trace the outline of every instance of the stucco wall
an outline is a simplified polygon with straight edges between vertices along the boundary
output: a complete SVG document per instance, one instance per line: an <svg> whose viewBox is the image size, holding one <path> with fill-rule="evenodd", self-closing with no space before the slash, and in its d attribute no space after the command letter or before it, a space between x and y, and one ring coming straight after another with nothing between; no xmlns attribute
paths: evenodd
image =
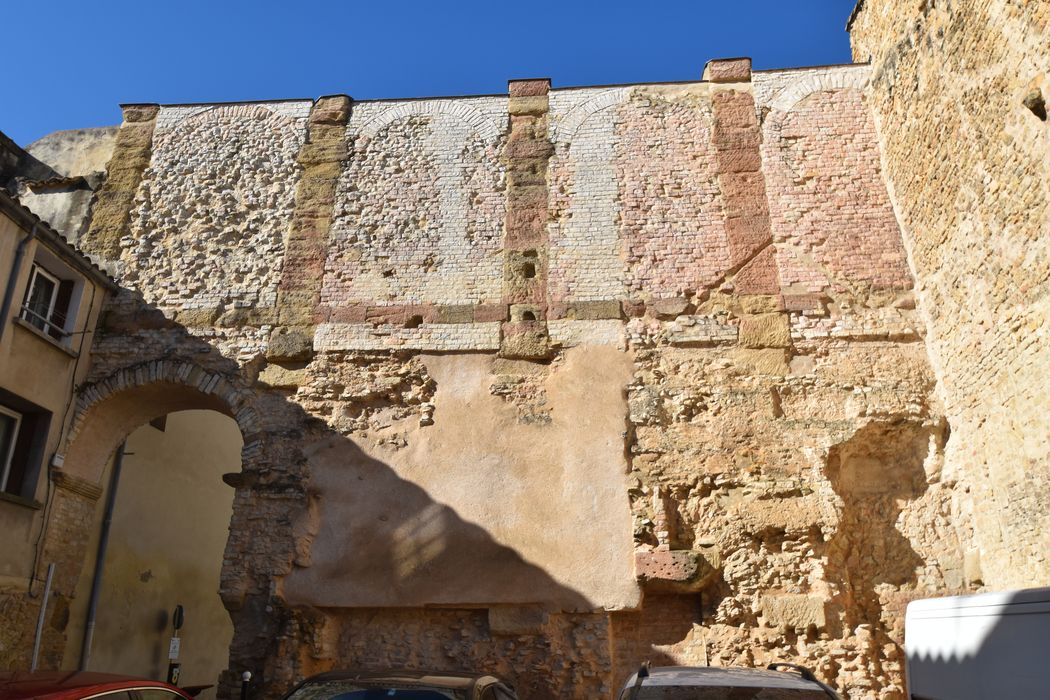
<svg viewBox="0 0 1050 700"><path fill-rule="evenodd" d="M26 172L13 183L21 202L72 242L76 241L88 224L94 192L103 178L115 144L118 126L54 132L25 147L28 153L54 170L51 174L43 175Z"/></svg>
<svg viewBox="0 0 1050 700"><path fill-rule="evenodd" d="M429 605L539 604L554 610L637 607L640 595L631 571L633 554L622 441L625 385L629 379L630 357L612 348L573 348L556 367L538 369L532 378L549 397L543 418L523 419L516 407L491 391L495 382L516 370L484 355L423 356L422 363L436 386L432 426L421 427L418 416L375 415L358 443L365 452L354 459L335 440L313 447L310 461L311 487L316 499L312 528L316 529L309 565L296 570L285 582L284 593L291 602L326 607L411 607Z"/></svg>
<svg viewBox="0 0 1050 700"><path fill-rule="evenodd" d="M49 134L26 146L26 151L61 174L67 176L88 175L92 173L104 173L115 145L118 126L102 127L61 131Z"/></svg>
<svg viewBox="0 0 1050 700"><path fill-rule="evenodd" d="M918 284L919 303L929 332L929 347L951 428L945 473L967 487L961 506L971 514L977 532L968 542L968 557L974 575L993 588L1026 587L1050 583L1048 485L1050 478L1050 420L1046 392L1050 354L1047 338L1050 310L1050 127L1040 106L1050 94L1050 56L1045 49L1050 36L1050 7L1046 3L1002 0L920 3L865 0L850 28L855 58L873 61L868 95L879 127L883 162Z"/></svg>

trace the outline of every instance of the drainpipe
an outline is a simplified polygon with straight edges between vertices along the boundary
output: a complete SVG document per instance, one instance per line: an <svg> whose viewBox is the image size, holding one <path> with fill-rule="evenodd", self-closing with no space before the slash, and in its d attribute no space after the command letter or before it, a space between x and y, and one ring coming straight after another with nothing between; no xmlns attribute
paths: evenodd
<svg viewBox="0 0 1050 700"><path fill-rule="evenodd" d="M8 317L16 289L18 275L28 243L36 237L38 222L34 224L28 235L20 241L16 249L15 255L10 274L8 278L2 304L0 308L0 339L1 341L6 330Z"/></svg>
<svg viewBox="0 0 1050 700"><path fill-rule="evenodd" d="M101 589L104 560L108 544L108 539L116 497L117 488L122 467L126 442L122 442L117 450L113 465L99 540L82 647L78 670L86 671L90 657L96 619L97 605Z"/></svg>

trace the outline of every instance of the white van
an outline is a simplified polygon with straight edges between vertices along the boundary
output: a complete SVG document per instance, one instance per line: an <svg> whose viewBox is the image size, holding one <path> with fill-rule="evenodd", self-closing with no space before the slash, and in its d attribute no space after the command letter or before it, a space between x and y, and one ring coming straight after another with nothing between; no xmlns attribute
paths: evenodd
<svg viewBox="0 0 1050 700"><path fill-rule="evenodd" d="M1023 590L918 600L909 604L906 611L905 636L906 668L909 696L913 700L997 700L1039 698L1050 698L1050 588Z"/></svg>

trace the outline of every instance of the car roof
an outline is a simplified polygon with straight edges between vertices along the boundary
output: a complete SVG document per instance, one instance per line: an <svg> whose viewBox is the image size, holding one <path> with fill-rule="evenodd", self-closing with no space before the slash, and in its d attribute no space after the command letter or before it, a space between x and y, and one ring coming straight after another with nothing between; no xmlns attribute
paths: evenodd
<svg viewBox="0 0 1050 700"><path fill-rule="evenodd" d="M4 700L19 700L31 698L64 697L76 696L79 691L102 692L132 687L156 687L172 689L170 685L157 681L122 675L91 672L67 671L40 671L36 672L0 672L0 697Z"/></svg>
<svg viewBox="0 0 1050 700"><path fill-rule="evenodd" d="M360 670L340 670L319 674L306 679L304 683L332 681L356 681L366 683L378 683L389 682L415 684L424 684L439 688L468 690L478 685L486 685L502 681L492 676L483 674L472 674L460 672L447 672L400 670L368 671Z"/></svg>
<svg viewBox="0 0 1050 700"><path fill-rule="evenodd" d="M676 667L655 667L649 670L649 676L643 679L643 687L662 686L732 687L744 687L790 689L813 689L817 684L804 678L796 673L758 669L674 666ZM629 678L624 687L632 687L637 679L637 672Z"/></svg>

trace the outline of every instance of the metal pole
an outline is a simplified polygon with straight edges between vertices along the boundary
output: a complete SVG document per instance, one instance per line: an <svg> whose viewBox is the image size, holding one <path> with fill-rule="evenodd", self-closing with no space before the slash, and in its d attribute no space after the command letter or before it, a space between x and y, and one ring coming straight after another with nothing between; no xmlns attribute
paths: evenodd
<svg viewBox="0 0 1050 700"><path fill-rule="evenodd" d="M104 562L118 485L124 456L125 442L122 442L117 450L113 466L97 551L95 566L79 666L79 671L86 671L90 657L95 625L98 601L101 589Z"/></svg>
<svg viewBox="0 0 1050 700"><path fill-rule="evenodd" d="M25 238L20 241L16 249L15 255L0 309L0 339L2 339L7 323L7 319L16 290L17 281L26 247L30 241L36 237L38 223L36 223Z"/></svg>
<svg viewBox="0 0 1050 700"><path fill-rule="evenodd" d="M30 670L31 672L37 670L43 628L55 567L55 563L49 563L46 577L46 581L36 628Z"/></svg>

